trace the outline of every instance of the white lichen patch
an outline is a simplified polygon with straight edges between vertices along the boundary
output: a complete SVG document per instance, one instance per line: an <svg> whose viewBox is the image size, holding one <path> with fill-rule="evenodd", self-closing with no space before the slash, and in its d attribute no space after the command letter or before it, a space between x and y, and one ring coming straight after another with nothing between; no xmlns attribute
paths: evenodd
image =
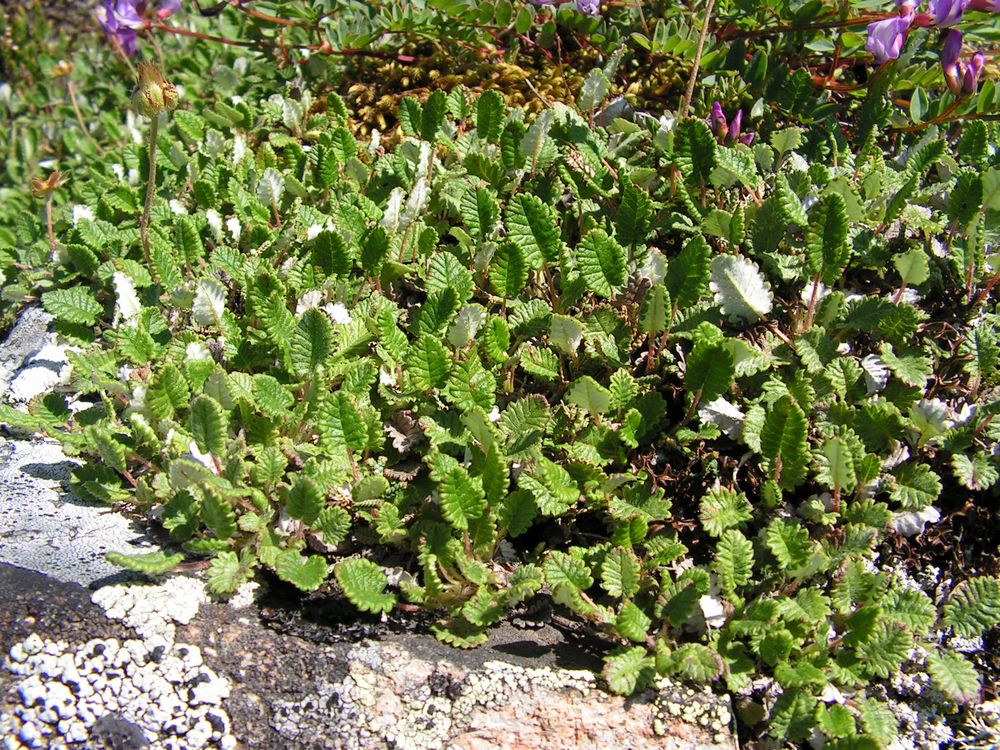
<svg viewBox="0 0 1000 750"><path fill-rule="evenodd" d="M92 601L102 607L108 619L117 620L134 629L151 648L159 646L169 647L173 645L175 634L175 624L188 624L197 613L200 605L208 600L203 583L196 578L177 576L168 579L160 585L132 585L122 584L103 587L93 594Z"/></svg>
<svg viewBox="0 0 1000 750"><path fill-rule="evenodd" d="M715 742L721 744L726 742L733 719L728 699L713 694L708 690L697 691L689 687L682 686L659 677L655 684L657 696L654 702L653 731L661 737L670 733L670 723L677 722L699 726L711 733Z"/></svg>
<svg viewBox="0 0 1000 750"><path fill-rule="evenodd" d="M206 747L229 750L237 745L223 701L229 694L229 681L204 665L199 647L185 644L151 647L142 640L95 639L74 647L64 641L50 641L33 634L11 648L4 668L22 678L13 688L15 706L11 713L0 712L0 736L5 736L5 750L46 747L102 747L106 731L131 737L128 747L148 746L151 750L199 750Z"/></svg>

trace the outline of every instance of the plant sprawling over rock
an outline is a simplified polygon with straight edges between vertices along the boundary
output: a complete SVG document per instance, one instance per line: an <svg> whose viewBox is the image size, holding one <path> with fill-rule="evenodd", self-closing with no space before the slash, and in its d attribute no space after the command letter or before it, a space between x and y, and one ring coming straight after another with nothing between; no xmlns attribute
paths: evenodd
<svg viewBox="0 0 1000 750"><path fill-rule="evenodd" d="M87 461L72 475L79 496L132 506L156 519L182 551L115 560L153 575L203 555L209 589L226 596L263 569L307 592L334 582L360 611L380 613L409 602L438 614L437 637L461 647L484 643L490 626L541 594L608 638L604 676L612 690L630 694L661 674L717 684L753 700L765 699L772 737L797 743L817 732L837 748L890 744L897 724L871 688L919 659L944 705L974 702L981 689L975 665L949 642L976 638L1000 622L1000 580L988 569L945 584L932 597L906 576L874 565L886 539L918 533L959 495L987 503L998 478L1000 347L994 296L1000 181L996 123L974 118L952 131L932 125L885 153L878 126L890 116L866 98L853 131L827 128L818 111L739 139L722 111L712 119L609 115L604 106L621 54L588 75L576 106L556 103L531 116L494 91L444 90L400 101L397 145L357 140L349 111L337 93L316 97L298 79L261 98L258 63L233 55L215 66L226 96L181 105L156 131L159 158L145 260L139 221L150 158L138 142L110 150L74 188L78 201L43 274L51 239L32 214L0 237L10 248L5 273L35 287L59 334L74 345L69 389L34 400L26 413L0 406L4 424L49 433Z"/></svg>

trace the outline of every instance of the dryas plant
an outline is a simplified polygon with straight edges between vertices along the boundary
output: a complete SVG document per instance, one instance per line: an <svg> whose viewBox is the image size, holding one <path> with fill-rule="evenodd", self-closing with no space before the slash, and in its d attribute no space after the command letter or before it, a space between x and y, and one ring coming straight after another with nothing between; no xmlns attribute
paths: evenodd
<svg viewBox="0 0 1000 750"><path fill-rule="evenodd" d="M753 145L719 146L702 120L614 122L602 129L572 107L557 106L530 120L492 91L475 98L462 89L404 101L399 114L406 139L389 152L353 139L341 100L286 93L174 113L163 185L181 198L152 203L147 265L135 218L141 197L125 180L95 177L86 217L64 233L65 261L42 300L60 334L77 346L69 389L34 401L28 415L3 406L5 424L49 433L86 461L72 476L80 497L129 504L160 522L182 551L114 560L150 574L165 573L189 556L208 557L208 588L224 596L264 568L307 592L333 581L360 610L385 613L404 600L440 614L436 635L458 647L481 644L491 626L530 597L545 594L609 640L604 677L613 691L631 694L662 673L721 685L754 698L754 679L767 676L781 687L768 707L771 736L797 742L817 730L836 747L873 747L891 742L896 722L867 688L922 659L946 703L974 702L980 687L973 663L947 646L950 635L973 637L1000 622L1000 579L980 573L954 583L938 600L870 563L888 529L921 522L946 487L978 502L997 481L998 337L993 289L999 177L994 125L970 121L956 140L932 130L895 159L885 158L873 135L855 149L823 127L779 129ZM585 112L598 108L604 93L588 90ZM106 156L135 162L135 149ZM953 338L936 336L946 315ZM828 685L849 700L827 702Z"/></svg>

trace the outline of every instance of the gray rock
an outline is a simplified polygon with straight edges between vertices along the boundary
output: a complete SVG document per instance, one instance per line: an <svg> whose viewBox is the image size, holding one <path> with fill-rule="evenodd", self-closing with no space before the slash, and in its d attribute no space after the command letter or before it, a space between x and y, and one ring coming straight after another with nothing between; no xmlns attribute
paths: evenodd
<svg viewBox="0 0 1000 750"><path fill-rule="evenodd" d="M55 344L55 335L48 332L48 326L53 317L38 306L30 306L23 311L0 348L0 394L6 393L25 363L41 351L47 346Z"/></svg>
<svg viewBox="0 0 1000 750"><path fill-rule="evenodd" d="M65 490L73 464L56 443L42 440L8 440L0 438L0 495L4 500L0 510L0 562L48 574L61 581L91 585L103 579L122 577L122 570L106 561L104 557L109 550L132 554L156 550L140 526L106 506L84 502Z"/></svg>

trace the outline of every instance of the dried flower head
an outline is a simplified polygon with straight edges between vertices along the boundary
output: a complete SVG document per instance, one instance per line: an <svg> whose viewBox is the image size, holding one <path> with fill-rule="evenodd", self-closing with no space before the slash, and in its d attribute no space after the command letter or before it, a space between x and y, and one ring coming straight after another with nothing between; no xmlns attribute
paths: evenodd
<svg viewBox="0 0 1000 750"><path fill-rule="evenodd" d="M132 106L135 111L148 117L154 117L165 111L173 110L177 104L178 95L175 87L170 83L166 81L162 73L151 63L145 61L139 64L139 77L138 86L132 95Z"/></svg>
<svg viewBox="0 0 1000 750"><path fill-rule="evenodd" d="M72 62L65 60L60 60L54 64L50 70L50 75L54 78L58 78L68 76L72 71L74 67Z"/></svg>
<svg viewBox="0 0 1000 750"><path fill-rule="evenodd" d="M31 178L32 194L39 199L48 196L64 184L64 175L58 171L54 171L44 179L36 177Z"/></svg>

